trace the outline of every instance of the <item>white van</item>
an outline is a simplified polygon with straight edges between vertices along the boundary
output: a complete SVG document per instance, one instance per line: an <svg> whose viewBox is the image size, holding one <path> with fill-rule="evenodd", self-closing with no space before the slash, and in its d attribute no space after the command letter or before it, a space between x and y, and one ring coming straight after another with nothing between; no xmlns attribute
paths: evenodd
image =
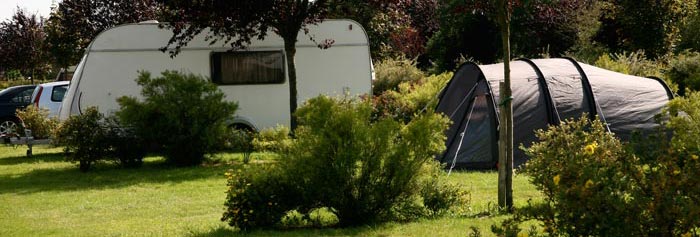
<svg viewBox="0 0 700 237"><path fill-rule="evenodd" d="M67 94L63 102L59 118L65 120L71 115L80 113L89 107L96 106L102 113L111 114L120 108L115 99L125 95L139 97L141 89L135 82L139 71L149 71L154 76L159 76L162 71L173 70L200 75L211 79L226 95L228 100L238 102L239 106L231 125L248 127L255 130L281 125L290 126L289 91L283 40L271 31L265 40L252 42L245 50L233 51L223 43L211 44L204 40L204 34L197 35L174 59L159 50L166 45L172 34L170 30L158 28L158 23L144 22L144 23L121 25L102 32L92 41L76 69ZM296 63L297 76L298 104L310 98L323 94L335 96L370 94L373 71L367 35L361 25L351 20L327 20L314 26L309 26L309 35L300 32L297 44ZM309 36L320 42L326 39L335 40L334 44L329 49L319 49Z"/></svg>

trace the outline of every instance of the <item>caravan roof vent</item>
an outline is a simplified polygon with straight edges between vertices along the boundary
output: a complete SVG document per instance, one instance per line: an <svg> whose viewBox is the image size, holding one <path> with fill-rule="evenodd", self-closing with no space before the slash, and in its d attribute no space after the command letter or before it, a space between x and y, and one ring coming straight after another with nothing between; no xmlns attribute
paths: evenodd
<svg viewBox="0 0 700 237"><path fill-rule="evenodd" d="M157 20L148 20L146 21L142 21L137 24L157 24L160 22Z"/></svg>

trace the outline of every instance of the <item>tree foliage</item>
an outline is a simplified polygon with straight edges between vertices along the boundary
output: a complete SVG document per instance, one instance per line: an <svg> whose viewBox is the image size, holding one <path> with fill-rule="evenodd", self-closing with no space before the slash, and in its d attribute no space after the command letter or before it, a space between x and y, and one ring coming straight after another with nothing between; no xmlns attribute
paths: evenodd
<svg viewBox="0 0 700 237"><path fill-rule="evenodd" d="M169 51L171 56L176 56L180 49L200 33L204 33L207 40L213 43L222 41L233 49L242 49L249 45L253 39L263 40L271 31L283 38L288 71L290 94L290 111L292 115L297 108L296 67L294 59L296 52L296 44L298 35L301 30L308 32L307 26L322 21L327 11L328 0L252 0L230 1L222 0L200 1L178 0L169 1L157 0L164 4L165 19L170 23L164 27L172 30L173 34L163 51ZM296 125L296 119L293 115L290 122L293 130ZM329 47L329 45L321 43L318 47ZM175 48L167 48L174 44Z"/></svg>
<svg viewBox="0 0 700 237"><path fill-rule="evenodd" d="M148 20L159 19L159 7L155 0L63 0L58 5L57 9L51 15L46 25L47 39L50 52L56 65L62 68L77 64L84 50L99 33L111 27L122 24L138 22Z"/></svg>
<svg viewBox="0 0 700 237"><path fill-rule="evenodd" d="M376 59L383 59L390 56L405 56L409 58L416 58L426 52L425 44L439 27L437 19L437 12L439 1L435 0L386 0L382 1L374 0L367 1L359 0L330 0L328 18L347 18L357 21L365 27L370 40L370 47L372 51L372 57Z"/></svg>
<svg viewBox="0 0 700 237"><path fill-rule="evenodd" d="M498 60L502 48L500 43L500 33L498 29L496 8L491 0L474 0L470 1L450 0L442 3L439 8L439 20L440 28L431 39L428 45L428 51L440 70L450 70L454 68L457 60L461 57L467 57L482 63L491 63ZM555 56L563 55L577 40L577 28L579 11L591 1L584 0L569 0L561 1L532 0L528 1L513 1L511 45L512 44L513 55L528 57L538 57L544 54Z"/></svg>
<svg viewBox="0 0 700 237"><path fill-rule="evenodd" d="M603 0L606 4L601 17L601 27L596 36L595 40L605 45L611 52L634 51L642 50L652 58L656 58L670 52L680 39L680 30L689 17L697 11L696 1L682 0Z"/></svg>
<svg viewBox="0 0 700 237"><path fill-rule="evenodd" d="M44 24L43 19L35 14L30 14L18 7L11 19L0 23L0 71L7 71L12 69L19 70L24 75L32 75L36 72L39 72L47 69L46 56L44 49L44 40L45 36L43 28Z"/></svg>

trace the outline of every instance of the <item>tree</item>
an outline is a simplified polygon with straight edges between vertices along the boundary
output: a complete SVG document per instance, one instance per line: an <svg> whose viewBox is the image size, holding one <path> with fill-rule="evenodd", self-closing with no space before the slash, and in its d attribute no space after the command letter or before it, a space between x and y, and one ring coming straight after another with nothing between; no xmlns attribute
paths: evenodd
<svg viewBox="0 0 700 237"><path fill-rule="evenodd" d="M500 113L499 134L499 171L498 194L498 202L500 207L510 211L513 207L512 190L513 162L513 126L512 103L512 96L510 76L510 25L513 3L509 0L498 0L497 4L498 14L498 22L500 26L503 51L504 73L504 81L500 85L500 95L501 101L499 104Z"/></svg>
<svg viewBox="0 0 700 237"><path fill-rule="evenodd" d="M0 23L0 71L5 71L13 69L17 69L24 75L31 75L32 83L36 72L40 71L47 68L46 55L43 49L44 39L45 35L43 29L44 24L43 19L35 14L28 14L22 9L18 7L10 20Z"/></svg>
<svg viewBox="0 0 700 237"><path fill-rule="evenodd" d="M57 8L51 15L46 26L48 49L51 54L56 65L62 68L77 64L85 49L96 36L101 32L107 29L120 24L140 22L140 21L158 19L159 13L159 7L155 0L64 0L59 3Z"/></svg>
<svg viewBox="0 0 700 237"><path fill-rule="evenodd" d="M401 54L410 58L415 58L424 54L427 41L439 27L437 19L437 10L439 4L437 0L329 0L328 18L345 18L357 21L365 27L370 40L370 47L373 59L380 59Z"/></svg>
<svg viewBox="0 0 700 237"><path fill-rule="evenodd" d="M601 27L596 35L595 40L603 44L613 52L631 51L632 52L642 50L653 59L670 52L678 42L680 29L690 16L697 11L697 2L688 0L603 0L607 3L601 16Z"/></svg>
<svg viewBox="0 0 700 237"><path fill-rule="evenodd" d="M444 71L454 70L456 63L462 57L483 63L492 63L497 62L502 51L498 21L498 11L493 0L447 0L441 2L438 11L439 30L433 35L428 44L428 51L439 70ZM511 25L513 26L511 34L512 54L524 57L540 57L543 53L553 56L561 56L574 45L578 37L578 32L584 30L579 28L578 19L579 12L588 4L590 0L563 0L559 1L543 0L521 0L513 2L517 5L511 14Z"/></svg>
<svg viewBox="0 0 700 237"><path fill-rule="evenodd" d="M199 1L181 0L157 0L164 4L165 18L170 24L164 26L172 30L173 34L167 45L161 50L168 51L172 56L176 56L180 49L197 35L204 32L212 44L220 40L230 45L233 50L245 48L254 39L263 40L270 31L280 36L283 40L288 72L290 98L291 126L292 130L296 127L297 123L294 113L297 107L297 82L295 61L296 45L299 31L309 32L307 26L321 21L328 9L326 0L240 0L236 1L220 0ZM319 47L330 47L326 44L320 44ZM171 49L167 48L172 45L176 46Z"/></svg>

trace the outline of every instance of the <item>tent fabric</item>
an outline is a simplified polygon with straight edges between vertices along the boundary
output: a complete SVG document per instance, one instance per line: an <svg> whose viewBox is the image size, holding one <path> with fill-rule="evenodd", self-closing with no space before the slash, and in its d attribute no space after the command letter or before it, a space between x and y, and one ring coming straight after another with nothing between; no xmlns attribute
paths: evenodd
<svg viewBox="0 0 700 237"><path fill-rule="evenodd" d="M514 146L529 145L536 140L535 130L544 129L549 125L556 125L565 119L580 118L585 112L592 118L597 116L607 124L610 131L623 139L628 139L633 131L649 131L657 127L654 118L674 95L659 78L646 78L627 75L581 63L569 58L559 59L522 59L511 62L511 78L514 130ZM443 113L454 122L446 132L446 151L436 158L442 162L457 168L466 168L479 169L495 167L498 157L498 123L499 85L503 80L503 64L479 65L468 63L460 67L440 95L436 111ZM522 150L516 149L514 153L514 163L516 167L525 163L528 159Z"/></svg>

